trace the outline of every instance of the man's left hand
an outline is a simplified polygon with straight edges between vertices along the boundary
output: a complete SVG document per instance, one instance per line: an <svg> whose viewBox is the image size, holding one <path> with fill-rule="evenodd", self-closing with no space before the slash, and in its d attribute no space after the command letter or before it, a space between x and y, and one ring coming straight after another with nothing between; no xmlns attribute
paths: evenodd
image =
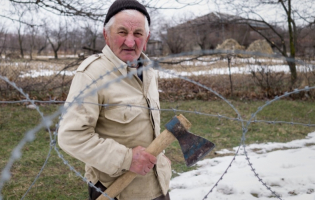
<svg viewBox="0 0 315 200"><path fill-rule="evenodd" d="M157 161L156 157L146 152L144 147L139 146L132 149L133 156L132 157L132 162L129 171L131 171L137 174L144 175L145 175L153 168Z"/></svg>

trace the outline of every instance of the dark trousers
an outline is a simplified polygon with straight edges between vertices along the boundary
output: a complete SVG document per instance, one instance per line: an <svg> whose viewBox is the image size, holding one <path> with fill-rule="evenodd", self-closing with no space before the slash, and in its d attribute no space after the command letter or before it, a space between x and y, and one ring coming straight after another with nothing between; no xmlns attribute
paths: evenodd
<svg viewBox="0 0 315 200"><path fill-rule="evenodd" d="M96 189L94 187L88 186L89 198L89 200L96 200L102 193L96 191ZM166 196L163 195L152 200L170 200L170 197L168 192ZM104 190L108 189L99 182L98 181L95 185L96 187L101 189L102 191L106 191ZM115 200L117 200L116 197Z"/></svg>

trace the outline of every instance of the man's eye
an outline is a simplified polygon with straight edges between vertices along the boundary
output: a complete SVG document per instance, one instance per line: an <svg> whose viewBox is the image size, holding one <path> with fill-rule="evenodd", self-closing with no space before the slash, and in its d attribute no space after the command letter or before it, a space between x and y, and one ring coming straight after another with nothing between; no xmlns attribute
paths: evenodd
<svg viewBox="0 0 315 200"><path fill-rule="evenodd" d="M120 31L117 33L122 34L126 34L126 32L124 31Z"/></svg>
<svg viewBox="0 0 315 200"><path fill-rule="evenodd" d="M142 33L135 33L136 36L142 36Z"/></svg>

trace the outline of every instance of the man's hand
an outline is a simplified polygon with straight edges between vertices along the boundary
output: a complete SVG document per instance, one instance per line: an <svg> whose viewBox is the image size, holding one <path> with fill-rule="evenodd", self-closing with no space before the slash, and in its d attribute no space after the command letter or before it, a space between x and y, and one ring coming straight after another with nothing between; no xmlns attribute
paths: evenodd
<svg viewBox="0 0 315 200"><path fill-rule="evenodd" d="M137 174L144 175L145 175L153 168L157 161L156 157L146 152L144 147L139 146L132 149L133 156L132 158L132 162L129 170Z"/></svg>

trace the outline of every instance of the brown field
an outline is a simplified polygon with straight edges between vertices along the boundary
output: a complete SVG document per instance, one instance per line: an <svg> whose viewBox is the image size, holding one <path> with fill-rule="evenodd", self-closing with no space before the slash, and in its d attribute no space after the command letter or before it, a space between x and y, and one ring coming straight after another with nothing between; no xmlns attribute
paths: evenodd
<svg viewBox="0 0 315 200"><path fill-rule="evenodd" d="M21 60L8 61L2 60L0 63L0 75L7 77L25 92L33 99L42 100L48 100L52 99L59 100L65 100L73 76L64 74L74 73L77 67L82 61L74 58L65 58L57 60L51 59L31 60ZM291 91L295 88L303 88L306 86L311 86L315 84L315 71L307 71L305 72L299 72L297 82L292 87L290 81L290 74L282 72L269 73L267 72L257 72L254 74L232 74L230 77L228 74L220 75L203 74L196 76L189 76L188 78L205 86L211 88L226 98L249 99L266 99L281 95L287 91ZM214 56L194 57L190 56L162 59L160 65L162 69L175 70L179 73L183 72L187 73L200 72L215 69L227 69L229 65L233 67L241 68L245 66L269 66L280 65L284 66L285 62L281 59L261 58L232 58L229 64L227 57ZM159 78L160 100L165 101L190 100L206 100L217 99L218 97L208 90L185 80L170 78ZM14 100L25 99L18 91L3 80L0 80L0 100ZM293 99L314 99L314 91L289 96ZM35 72L42 73L53 73L52 75L38 76L37 77L25 76L26 74ZM299 65L304 64L300 62Z"/></svg>

